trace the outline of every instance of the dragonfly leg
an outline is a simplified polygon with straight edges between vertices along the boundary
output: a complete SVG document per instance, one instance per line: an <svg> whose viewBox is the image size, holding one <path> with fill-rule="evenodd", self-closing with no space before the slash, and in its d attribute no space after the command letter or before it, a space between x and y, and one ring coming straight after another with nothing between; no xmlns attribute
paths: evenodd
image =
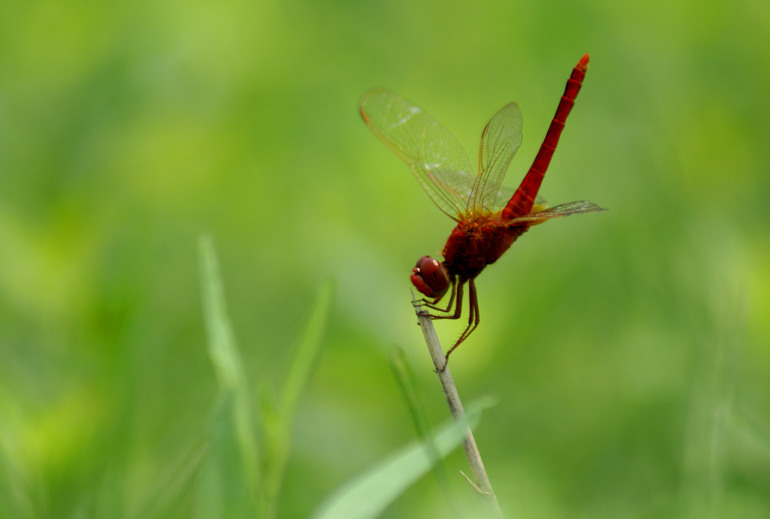
<svg viewBox="0 0 770 519"><path fill-rule="evenodd" d="M449 313L455 301L456 296L457 292L457 288L456 277L452 276L450 279L451 285L450 294L450 298L446 308L442 308L437 306L438 302L447 294L443 294L437 298L432 301L428 301L423 298L422 301L423 306L436 311L443 313Z"/></svg>
<svg viewBox="0 0 770 519"><path fill-rule="evenodd" d="M469 316L468 325L455 344L446 354L445 357L446 361L441 371L445 370L448 363L449 356L463 341L467 339L470 335L478 326L480 322L480 315L477 294L474 279L469 279ZM459 313L458 315L453 318L459 318Z"/></svg>
<svg viewBox="0 0 770 519"><path fill-rule="evenodd" d="M431 315L430 317L435 320L440 319L457 319L461 316L462 310L463 288L466 281L465 279L460 279L456 284L453 277L452 282L452 296L450 299L450 303L453 297L455 303L454 312L450 314L451 308L451 304L445 309L441 309L435 308L435 309L448 315Z"/></svg>

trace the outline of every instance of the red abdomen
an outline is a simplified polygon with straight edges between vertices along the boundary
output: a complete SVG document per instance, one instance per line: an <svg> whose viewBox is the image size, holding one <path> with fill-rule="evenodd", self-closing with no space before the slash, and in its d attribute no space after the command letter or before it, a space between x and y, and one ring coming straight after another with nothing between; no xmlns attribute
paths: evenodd
<svg viewBox="0 0 770 519"><path fill-rule="evenodd" d="M458 275L466 279L473 279L488 265L494 263L512 244L516 239L528 229L528 225L509 226L498 220L478 220L474 222L460 222L452 232L446 243L443 253L445 260L443 264L450 275Z"/></svg>

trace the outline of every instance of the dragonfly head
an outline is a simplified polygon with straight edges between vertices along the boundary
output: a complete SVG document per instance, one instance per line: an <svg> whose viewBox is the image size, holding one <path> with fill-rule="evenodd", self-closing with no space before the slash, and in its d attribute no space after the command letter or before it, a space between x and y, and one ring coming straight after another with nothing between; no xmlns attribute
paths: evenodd
<svg viewBox="0 0 770 519"><path fill-rule="evenodd" d="M419 292L430 298L439 298L445 294L450 285L450 279L446 270L439 261L429 256L423 256L418 261L410 278L413 284Z"/></svg>

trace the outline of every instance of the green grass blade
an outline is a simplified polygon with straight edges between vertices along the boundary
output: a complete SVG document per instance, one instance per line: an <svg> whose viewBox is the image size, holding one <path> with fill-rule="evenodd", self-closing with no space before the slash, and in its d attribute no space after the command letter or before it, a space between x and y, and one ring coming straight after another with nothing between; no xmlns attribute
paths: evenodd
<svg viewBox="0 0 770 519"><path fill-rule="evenodd" d="M390 364L397 382L411 414L418 436L421 440L426 441L429 437L429 428L427 416L423 405L416 388L414 373L402 348L398 347L394 347L390 352Z"/></svg>
<svg viewBox="0 0 770 519"><path fill-rule="evenodd" d="M254 491L258 481L258 450L253 428L253 418L247 383L241 357L236 344L226 308L224 292L213 242L209 236L203 235L199 243L201 262L201 280L204 317L208 339L208 351L216 372L222 394L218 408L212 423L212 457L218 452L216 443L226 437L234 438L240 455L240 462L246 487Z"/></svg>
<svg viewBox="0 0 770 519"><path fill-rule="evenodd" d="M437 458L425 444L419 443L408 447L337 490L322 503L311 518L316 519L371 519L382 513L388 505L429 470ZM471 405L466 415L466 422L454 421L442 427L433 438L433 446L441 459L459 446L466 434L467 427L473 428L478 422L483 409L492 405L492 399L484 399Z"/></svg>
<svg viewBox="0 0 770 519"><path fill-rule="evenodd" d="M263 517L270 519L276 516L276 503L290 454L292 422L300 396L306 387L321 354L323 343L322 339L333 299L333 283L328 279L322 286L313 306L311 314L293 355L277 401L273 394L266 390L263 394L262 421L264 427L265 461L263 508Z"/></svg>
<svg viewBox="0 0 770 519"><path fill-rule="evenodd" d="M741 443L758 455L770 461L770 434L767 430L763 430L762 424L757 420L741 410L734 410L727 418L727 424L732 432Z"/></svg>
<svg viewBox="0 0 770 519"><path fill-rule="evenodd" d="M208 454L209 446L204 440L190 446L188 450L179 458L177 462L161 473L158 477L154 478L152 492L143 501L130 505L124 514L127 519L142 519L158 517L167 517L172 515L173 510L177 509L185 494L196 479Z"/></svg>
<svg viewBox="0 0 770 519"><path fill-rule="evenodd" d="M241 390L243 386L243 375L241 359L237 349L227 313L223 288L219 271L219 267L213 242L209 235L201 236L199 244L201 259L201 277L203 310L208 342L208 351L215 369L221 389L237 391Z"/></svg>
<svg viewBox="0 0 770 519"><path fill-rule="evenodd" d="M433 467L434 473L439 484L446 494L448 499L452 499L449 477L446 468L438 457L429 428L429 423L424 405L417 390L416 378L403 349L395 346L390 353L390 363L395 377L411 415L418 437L432 453L437 460Z"/></svg>
<svg viewBox="0 0 770 519"><path fill-rule="evenodd" d="M310 318L305 328L297 349L293 356L280 393L281 400L279 410L281 414L289 420L293 417L299 398L311 376L314 368L320 356L321 351L323 334L331 307L333 296L333 283L328 279L322 286L313 306Z"/></svg>

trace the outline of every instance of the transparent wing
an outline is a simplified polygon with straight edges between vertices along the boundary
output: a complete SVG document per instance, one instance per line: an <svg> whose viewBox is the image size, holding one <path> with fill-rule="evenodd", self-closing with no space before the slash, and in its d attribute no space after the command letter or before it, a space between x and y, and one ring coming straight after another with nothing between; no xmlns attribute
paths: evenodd
<svg viewBox="0 0 770 519"><path fill-rule="evenodd" d="M470 162L464 150L451 133L422 110L391 91L381 88L376 88L366 92L361 98L360 109L362 117L373 133L406 162L422 186L436 205L449 216L457 220L464 218L476 177L473 173Z"/></svg>
<svg viewBox="0 0 770 519"><path fill-rule="evenodd" d="M522 115L517 103L510 103L498 111L492 118L482 132L479 154L479 172L468 209L472 213L491 212L497 207L501 184L513 157L519 148L522 140ZM505 203L511 198L507 196Z"/></svg>
<svg viewBox="0 0 770 519"><path fill-rule="evenodd" d="M606 211L606 210L588 201L577 201L559 205L552 208L537 212L533 212L524 216L509 220L510 224L521 223L528 223L533 224L541 223L549 219L563 217L575 214Z"/></svg>

